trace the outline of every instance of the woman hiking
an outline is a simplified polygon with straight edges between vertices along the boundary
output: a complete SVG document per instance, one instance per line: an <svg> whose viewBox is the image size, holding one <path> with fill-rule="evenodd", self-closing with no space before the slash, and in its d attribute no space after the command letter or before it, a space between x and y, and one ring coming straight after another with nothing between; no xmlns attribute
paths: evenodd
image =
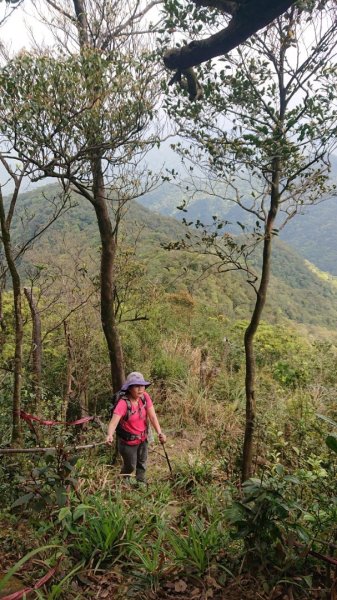
<svg viewBox="0 0 337 600"><path fill-rule="evenodd" d="M136 480L145 484L146 481L146 467L148 452L147 429L147 421L149 420L157 433L160 441L163 445L166 441L166 437L162 432L151 398L145 390L151 383L145 380L141 372L132 372L127 377L118 394L118 400L113 409L113 413L108 428L106 442L111 446L115 430L117 434L118 450L123 460L123 465L121 470L121 474L126 475L130 475L136 470Z"/></svg>

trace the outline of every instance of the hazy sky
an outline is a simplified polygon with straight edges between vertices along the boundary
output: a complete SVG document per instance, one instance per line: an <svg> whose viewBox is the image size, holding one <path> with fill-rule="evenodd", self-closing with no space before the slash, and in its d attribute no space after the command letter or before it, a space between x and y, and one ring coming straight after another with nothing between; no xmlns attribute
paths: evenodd
<svg viewBox="0 0 337 600"><path fill-rule="evenodd" d="M32 26L34 33L34 35L38 41L43 42L46 38L47 29L33 16L36 12L31 3L30 0L25 0L22 4L15 9L5 22L1 25L0 32L0 39L3 44L10 47L11 51L15 53L19 51L23 48L28 48L31 44L30 37L27 25ZM8 12L8 8L6 9L6 2L0 2L0 23Z"/></svg>
<svg viewBox="0 0 337 600"><path fill-rule="evenodd" d="M29 11L33 12L30 0L25 0L23 4L13 11L6 21L2 25L0 29L0 39L3 44L10 49L10 52L14 54L24 48L28 48L31 44L26 22L27 21L34 26L34 34L39 40L43 40L44 36L44 28L38 21L29 15ZM3 190L5 194L10 193L13 188L13 185L4 167L0 163L0 185L5 186ZM26 177L22 187L23 192L38 185L47 185L47 181L32 184ZM0 2L0 23L8 10L5 6L5 2Z"/></svg>
<svg viewBox="0 0 337 600"><path fill-rule="evenodd" d="M17 9L16 8L0 28L0 39L3 44L10 48L10 53L15 54L24 48L28 49L32 45L30 35L28 30L28 26L32 27L36 41L47 44L50 43L51 35L45 27L33 15L37 13L30 0L25 0ZM149 153L147 160L151 169L156 170L163 166L170 169L179 170L180 165L180 161L176 155L170 150L170 145L171 139L161 146L160 152L156 149ZM9 177L0 163L0 184L3 186ZM5 2L0 2L0 23L6 13ZM32 184L27 180L24 187L36 186L37 184ZM8 193L12 187L11 182L5 186ZM39 185L46 185L46 179Z"/></svg>

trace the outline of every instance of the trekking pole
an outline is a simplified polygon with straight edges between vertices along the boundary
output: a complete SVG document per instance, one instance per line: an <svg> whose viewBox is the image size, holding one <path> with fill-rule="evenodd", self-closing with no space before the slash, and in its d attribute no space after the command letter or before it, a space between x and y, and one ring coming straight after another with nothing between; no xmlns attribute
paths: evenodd
<svg viewBox="0 0 337 600"><path fill-rule="evenodd" d="M163 442L162 445L164 452L165 456L170 472L171 476L173 476L173 473L169 458L166 450L165 445Z"/></svg>
<svg viewBox="0 0 337 600"><path fill-rule="evenodd" d="M118 451L118 446L117 435L115 440L114 447L113 448L113 444L111 444L110 449L110 463L111 465L115 465L117 461Z"/></svg>

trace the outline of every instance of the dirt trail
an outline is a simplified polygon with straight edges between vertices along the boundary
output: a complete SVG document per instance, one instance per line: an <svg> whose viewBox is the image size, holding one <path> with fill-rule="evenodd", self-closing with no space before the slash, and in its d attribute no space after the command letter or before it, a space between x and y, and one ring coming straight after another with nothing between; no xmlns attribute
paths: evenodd
<svg viewBox="0 0 337 600"><path fill-rule="evenodd" d="M205 439L205 435L198 432L197 433L187 430L183 430L178 432L169 432L167 435L167 440L165 448L173 470L175 464L188 456L189 453L197 453L200 449ZM148 473L152 480L153 475L169 474L169 467L163 449L159 443L151 443L149 446Z"/></svg>

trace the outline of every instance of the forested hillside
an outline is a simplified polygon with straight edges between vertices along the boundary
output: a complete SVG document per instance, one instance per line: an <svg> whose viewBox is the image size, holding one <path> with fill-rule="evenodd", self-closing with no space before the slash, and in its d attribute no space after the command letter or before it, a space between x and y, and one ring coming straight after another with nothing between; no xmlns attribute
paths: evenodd
<svg viewBox="0 0 337 600"><path fill-rule="evenodd" d="M187 229L178 221L147 209L135 201L129 204L123 226L123 240L126 247L135 245L136 256L143 262L144 276L169 292L186 291L198 300L211 305L214 310L229 318L247 318L252 308L253 293L241 272L217 274L217 261L213 259L214 267L210 272L204 269L212 263L211 259L204 258L196 252L192 253L165 250L164 245L183 238ZM296 252L282 242L275 239L275 253L273 261L272 282L271 291L266 310L266 320L275 324L284 318L306 326L310 329L312 325L328 330L323 334L334 336L334 329L337 317L337 287L314 271ZM99 246L99 239L94 217L94 211L74 195L73 201L74 206L58 219L50 229L47 238L41 241L47 255L52 254L56 256L61 253L65 235L74 240L74 251L77 245L81 250L83 259ZM21 222L28 221L24 231L27 239L42 225L49 215L53 205L46 203L46 198L52 199L58 187L50 186L24 193L20 199L21 208L17 216L17 230L19 231ZM27 269L31 268L29 253L23 260ZM255 259L257 269L259 266L259 251L257 250ZM31 254L36 257L35 251Z"/></svg>
<svg viewBox="0 0 337 600"><path fill-rule="evenodd" d="M337 248L337 235L336 231L337 209L336 198L332 198L318 205L306 210L305 214L291 221L281 234L282 239L287 243L292 245L300 255L307 259L323 271L329 272L333 275L337 275L337 270L335 257Z"/></svg>

